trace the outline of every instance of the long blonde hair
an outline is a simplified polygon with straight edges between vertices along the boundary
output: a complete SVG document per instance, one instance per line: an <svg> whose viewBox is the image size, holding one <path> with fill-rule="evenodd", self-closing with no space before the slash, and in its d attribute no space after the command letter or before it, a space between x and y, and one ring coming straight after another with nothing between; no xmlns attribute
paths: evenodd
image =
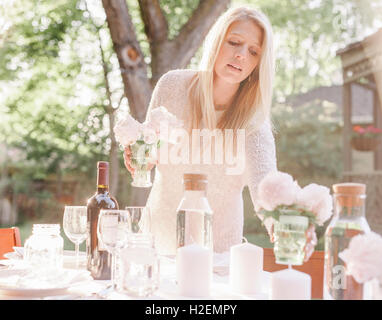
<svg viewBox="0 0 382 320"><path fill-rule="evenodd" d="M273 34L271 25L267 17L259 10L246 7L236 7L228 10L216 21L206 38L203 48L203 54L198 71L192 80L188 91L188 95L193 108L192 112L191 129L200 128L203 121L205 128L211 129L246 129L247 135L257 129L270 114L270 110L272 98L274 72ZM218 124L213 99L213 84L214 68L216 60L227 31L229 27L233 22L248 19L254 21L263 31L263 36L262 51L259 63L250 76L241 82L235 99L232 104L223 114Z"/></svg>

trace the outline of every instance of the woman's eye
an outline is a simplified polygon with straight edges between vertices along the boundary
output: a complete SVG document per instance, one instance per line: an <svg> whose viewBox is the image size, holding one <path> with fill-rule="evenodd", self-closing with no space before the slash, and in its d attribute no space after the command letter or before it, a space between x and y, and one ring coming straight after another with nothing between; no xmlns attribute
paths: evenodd
<svg viewBox="0 0 382 320"><path fill-rule="evenodd" d="M251 50L250 53L254 56L258 55L257 54L257 52L253 50Z"/></svg>
<svg viewBox="0 0 382 320"><path fill-rule="evenodd" d="M232 41L228 41L229 44L233 46L236 46L240 44L237 42Z"/></svg>

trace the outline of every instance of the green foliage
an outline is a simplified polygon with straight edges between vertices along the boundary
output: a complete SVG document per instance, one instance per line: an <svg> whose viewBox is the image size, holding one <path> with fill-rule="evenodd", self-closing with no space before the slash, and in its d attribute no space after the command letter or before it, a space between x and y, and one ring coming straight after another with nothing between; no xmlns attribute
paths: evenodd
<svg viewBox="0 0 382 320"><path fill-rule="evenodd" d="M331 110L330 106L314 103L307 105L295 108L285 105L276 105L273 109L273 120L275 128L275 134L278 165L279 170L291 174L295 179L300 180L312 179L312 177L327 177L335 179L340 177L342 170L342 143L340 127L337 121L331 117Z"/></svg>
<svg viewBox="0 0 382 320"><path fill-rule="evenodd" d="M280 205L275 208L275 209L270 211L263 209L261 209L258 213L264 216L264 220L266 220L266 218L272 217L275 221L279 221L279 217L282 215L299 216L304 216L308 218L309 220L309 224L317 225L317 219L314 213L306 210L296 205L292 205L288 206L284 205Z"/></svg>
<svg viewBox="0 0 382 320"><path fill-rule="evenodd" d="M29 181L47 178L50 174L84 173L94 178L96 160L106 160L110 145L108 119L103 108L107 104L99 44L100 37L110 72L109 79L115 94L113 101L118 100L123 90L117 59L112 46L101 1L69 0L43 1L39 0L17 0L6 3L10 6L0 12L12 25L5 35L0 34L0 140L9 146L18 147L25 155L25 160L10 160L7 164L20 172L14 176L13 186L19 193L28 192ZM232 3L252 3L261 8L270 18L275 36L277 67L275 90L275 100L283 102L287 95L303 92L320 85L332 85L340 69L340 63L334 52L349 43L362 37L367 27L371 27L380 13L380 7L376 7L377 0L367 1L351 0L317 1L297 0L253 0L243 1L233 0ZM341 142L336 125L320 119L323 113L321 107L291 109L283 105L274 107L275 124L280 134L276 135L279 169L290 173L297 179L311 179L312 175L336 179L341 171L340 149ZM161 0L160 4L169 25L169 38L174 39L199 3L199 0ZM145 59L150 69L150 50L140 14L138 0L126 0ZM256 222L246 230L264 231L263 227L255 225L259 220L251 214L251 219ZM195 68L202 54L200 48L190 65ZM92 15L86 9L86 2ZM119 160L123 164L122 153Z"/></svg>
<svg viewBox="0 0 382 320"><path fill-rule="evenodd" d="M169 26L169 39L176 37L182 27L188 20L191 16L193 12L197 7L200 1L198 0L163 0L160 1L163 12L168 22Z"/></svg>
<svg viewBox="0 0 382 320"><path fill-rule="evenodd" d="M107 154L110 143L108 136L107 119L103 107L104 99L102 66L100 64L98 38L94 24L87 13L83 1L72 0L51 2L33 1L19 1L14 9L11 30L4 46L0 48L1 79L10 81L3 88L6 98L0 108L4 116L1 120L0 138L9 146L18 147L26 153L25 167L33 166L37 177L43 176L38 172L44 172L44 176L54 173L70 171L88 171L93 165L94 159L100 159Z"/></svg>
<svg viewBox="0 0 382 320"><path fill-rule="evenodd" d="M340 58L336 56L336 51L352 42L360 40L381 26L382 4L379 0L258 0L241 1L234 0L233 3L239 3L243 4L250 3L262 10L269 18L273 28L276 59L275 100L279 102L284 102L286 96L297 94L318 86L327 86L340 83L342 79Z"/></svg>

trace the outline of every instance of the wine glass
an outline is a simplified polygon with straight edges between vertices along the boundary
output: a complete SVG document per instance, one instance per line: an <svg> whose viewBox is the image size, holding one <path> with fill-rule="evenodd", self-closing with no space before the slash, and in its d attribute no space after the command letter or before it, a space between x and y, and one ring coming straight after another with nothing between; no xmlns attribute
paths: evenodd
<svg viewBox="0 0 382 320"><path fill-rule="evenodd" d="M149 207L140 207L138 206L134 207L129 207L129 206L124 209L129 212L131 223L131 232L134 233L151 233L151 213Z"/></svg>
<svg viewBox="0 0 382 320"><path fill-rule="evenodd" d="M63 221L63 225L64 231L69 240L75 244L75 252L76 268L80 267L79 266L79 245L86 239L87 235L87 206L65 206L64 213Z"/></svg>
<svg viewBox="0 0 382 320"><path fill-rule="evenodd" d="M107 251L112 255L111 278L111 286L108 291L108 293L114 291L116 287L115 278L116 261L115 257L118 249L121 249L125 244L127 240L128 235L131 231L131 221L129 212L125 210L102 209L99 216L98 220L97 231L98 238Z"/></svg>

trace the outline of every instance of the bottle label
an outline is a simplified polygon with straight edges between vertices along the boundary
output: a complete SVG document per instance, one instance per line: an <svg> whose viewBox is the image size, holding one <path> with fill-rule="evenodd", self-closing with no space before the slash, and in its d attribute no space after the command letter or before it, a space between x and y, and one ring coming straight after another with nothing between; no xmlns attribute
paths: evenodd
<svg viewBox="0 0 382 320"><path fill-rule="evenodd" d="M107 204L107 208L112 209L116 208L115 207L115 202L113 201L112 200L109 195L109 192L106 191L105 193L101 193L96 195L96 197L95 197L98 204L99 204L103 201Z"/></svg>

